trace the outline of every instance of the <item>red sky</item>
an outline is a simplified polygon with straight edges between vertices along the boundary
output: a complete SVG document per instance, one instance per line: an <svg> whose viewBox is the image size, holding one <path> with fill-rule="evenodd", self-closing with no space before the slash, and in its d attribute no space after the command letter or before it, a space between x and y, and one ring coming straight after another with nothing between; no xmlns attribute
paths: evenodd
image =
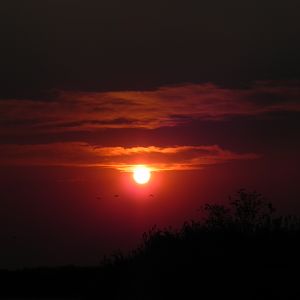
<svg viewBox="0 0 300 300"><path fill-rule="evenodd" d="M201 216L197 209L207 202L226 202L229 195L241 188L255 189L265 195L281 212L300 213L299 195L300 63L300 29L298 1L288 0L280 4L275 1L261 0L259 7L252 1L220 1L216 3L193 1L152 1L148 3L134 0L126 1L63 0L43 1L6 1L0 4L0 29L2 40L0 51L0 237L2 241L0 252L0 268L14 268L28 266L72 264L96 264L103 255L118 249L128 249L137 244L143 232L154 226L180 226L184 221ZM133 181L131 171L135 164L147 164L152 170L152 177L148 185L140 186Z"/></svg>
<svg viewBox="0 0 300 300"><path fill-rule="evenodd" d="M300 212L300 207L297 202L299 190L297 179L299 160L298 122L299 108L299 84L294 81L269 81L256 83L246 89L220 88L212 84L184 85L160 88L150 91L126 91L99 93L60 92L52 101L23 99L25 100L4 99L0 101L1 121L0 170L2 211L0 234L6 245L2 248L2 266L11 268L23 266L53 265L70 263L83 264L94 264L104 254L119 249L128 249L137 244L143 232L154 226L180 226L181 222L202 216L197 210L206 202L226 202L228 196L240 188L256 189L263 193L284 212ZM144 186L139 186L132 180L132 168L138 164L145 164L152 169L152 179Z"/></svg>

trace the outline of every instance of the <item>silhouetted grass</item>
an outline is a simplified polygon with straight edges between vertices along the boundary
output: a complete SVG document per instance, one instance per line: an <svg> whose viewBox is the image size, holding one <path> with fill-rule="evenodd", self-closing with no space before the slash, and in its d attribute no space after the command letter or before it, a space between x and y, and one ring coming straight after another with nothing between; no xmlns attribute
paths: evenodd
<svg viewBox="0 0 300 300"><path fill-rule="evenodd" d="M297 299L300 295L298 291L298 278L300 270L300 221L299 217L275 215L275 209L259 193L240 190L229 202L228 206L207 203L203 208L207 218L197 221L186 222L180 229L161 229L154 227L148 232L144 234L140 246L127 255L116 253L102 261L100 266L92 268L71 267L28 270L16 272L2 272L3 294L8 296L37 297L93 298L118 299L171 299L176 298L193 299Z"/></svg>

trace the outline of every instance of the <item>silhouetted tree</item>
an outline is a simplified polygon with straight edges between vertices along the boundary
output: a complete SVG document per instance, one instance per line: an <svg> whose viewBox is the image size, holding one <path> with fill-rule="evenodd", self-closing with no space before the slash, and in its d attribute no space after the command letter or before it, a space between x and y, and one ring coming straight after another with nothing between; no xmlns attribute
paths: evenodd
<svg viewBox="0 0 300 300"><path fill-rule="evenodd" d="M293 275L292 270L300 270L300 218L295 216L274 216L274 208L263 196L255 191L251 192L241 189L236 194L229 198L227 205L215 204L205 204L203 208L207 216L201 220L185 222L181 228L176 230L170 228L160 229L155 226L143 235L140 246L126 255L118 251L103 260L99 267L89 268L46 269L33 272L29 270L22 273L12 273L13 278L17 278L17 284L12 280L1 288L7 286L6 295L11 293L9 287L21 286L28 291L26 295L37 297L46 291L48 297L56 296L55 292L62 292L74 298L93 299L102 297L110 299L171 299L175 298L192 299L198 292L200 297L210 299L273 299L277 296L281 299L292 299L287 296L287 291L296 290L298 277ZM56 282L55 290L51 284L54 278ZM17 293L20 287L13 296L24 296ZM9 278L6 273L2 278ZM31 290L27 288L31 285Z"/></svg>
<svg viewBox="0 0 300 300"><path fill-rule="evenodd" d="M240 189L237 193L232 199L230 196L230 204L233 209L233 214L234 222L241 226L242 230L252 230L259 226L263 226L272 219L272 215L275 211L272 204L266 201L266 199L259 193L255 191L251 192L248 192L244 189Z"/></svg>
<svg viewBox="0 0 300 300"><path fill-rule="evenodd" d="M225 205L215 204L205 204L204 207L205 212L207 213L207 217L205 221L205 225L212 229L218 229L218 230L227 228L227 227L233 223L232 217L230 213L230 209L224 206Z"/></svg>
<svg viewBox="0 0 300 300"><path fill-rule="evenodd" d="M230 230L239 230L245 232L249 232L265 226L270 226L273 219L272 217L275 210L272 204L266 201L266 199L259 193L255 191L249 192L244 189L240 189L233 197L229 196L229 206L217 204L205 204L204 209L207 215L204 223L211 228L215 229Z"/></svg>

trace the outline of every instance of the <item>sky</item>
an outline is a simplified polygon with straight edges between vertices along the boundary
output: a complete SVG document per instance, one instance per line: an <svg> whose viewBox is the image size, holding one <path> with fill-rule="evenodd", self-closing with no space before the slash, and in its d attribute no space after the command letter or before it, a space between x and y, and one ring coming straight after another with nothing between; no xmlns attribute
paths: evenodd
<svg viewBox="0 0 300 300"><path fill-rule="evenodd" d="M127 251L140 243L142 233L155 225L162 227L179 227L184 221L199 218L199 210L206 202L226 203L228 196L243 188L259 191L282 212L300 214L299 192L300 66L300 41L299 0L276 1L202 1L70 0L9 0L0 3L0 202L0 233L1 243L0 268L16 268L72 264L91 265L98 263L103 255L119 250ZM138 185L132 178L133 167L140 164L148 166L153 174L148 184Z"/></svg>

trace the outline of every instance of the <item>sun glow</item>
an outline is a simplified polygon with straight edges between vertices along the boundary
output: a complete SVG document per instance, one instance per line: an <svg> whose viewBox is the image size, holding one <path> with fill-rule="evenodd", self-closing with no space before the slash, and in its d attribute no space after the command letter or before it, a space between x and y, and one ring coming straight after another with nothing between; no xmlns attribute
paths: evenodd
<svg viewBox="0 0 300 300"><path fill-rule="evenodd" d="M136 166L133 171L133 177L136 183L140 184L144 184L148 183L151 177L151 173L150 169L142 165L138 165L140 166Z"/></svg>

